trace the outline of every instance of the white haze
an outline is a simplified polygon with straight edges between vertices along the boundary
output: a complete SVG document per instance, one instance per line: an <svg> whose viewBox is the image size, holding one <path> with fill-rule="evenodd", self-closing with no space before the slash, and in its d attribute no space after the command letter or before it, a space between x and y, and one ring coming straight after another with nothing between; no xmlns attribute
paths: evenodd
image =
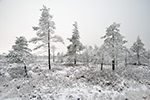
<svg viewBox="0 0 150 100"><path fill-rule="evenodd" d="M0 37L0 53L8 52L11 48L15 41L16 37L25 36L28 40L35 36L36 32L32 30L32 26L38 25L38 22L41 12L38 10L42 8L43 4L50 8L50 13L54 16L53 20L56 24L56 28L55 33L59 35L64 39L66 45L59 44L57 45L58 51L66 51L66 47L69 43L67 38L71 37L73 28L72 24L76 21L78 22L81 41L84 45L92 45L92 46L96 45L100 46L104 42L99 38L105 34L106 28L114 22L121 23L120 31L125 38L129 42L126 44L128 48L135 42L138 35L139 35L145 45L145 49L150 49L149 36L150 38L150 27L149 29L150 23L150 1L148 0L92 0L0 0Z"/></svg>

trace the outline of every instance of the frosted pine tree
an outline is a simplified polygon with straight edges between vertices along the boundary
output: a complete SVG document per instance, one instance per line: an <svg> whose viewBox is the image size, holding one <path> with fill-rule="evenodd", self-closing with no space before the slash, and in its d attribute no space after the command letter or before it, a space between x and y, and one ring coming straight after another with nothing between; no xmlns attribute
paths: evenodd
<svg viewBox="0 0 150 100"><path fill-rule="evenodd" d="M33 50L36 50L43 47L46 48L44 47L48 47L48 56L49 70L51 69L50 58L50 43L53 42L62 42L63 44L63 39L59 36L58 35L54 35L54 30L55 28L56 30L54 21L52 21L53 16L49 14L50 9L43 5L43 8L39 10L42 11L41 16L39 20L39 22L38 27L33 27L34 30L37 31L37 37L31 39L30 42L37 44L36 48Z"/></svg>
<svg viewBox="0 0 150 100"><path fill-rule="evenodd" d="M83 51L84 46L82 44L79 39L80 39L78 27L78 25L76 21L73 25L74 27L72 34L73 32L73 34L71 38L68 38L68 39L71 43L68 47L67 45L68 53L67 53L72 59L73 57L74 63L75 65L77 61L77 53L79 53L82 49Z"/></svg>
<svg viewBox="0 0 150 100"><path fill-rule="evenodd" d="M144 45L141 40L139 36L138 35L136 42L134 42L131 48L131 49L135 54L136 52L137 60L137 64L140 65L140 56L145 52Z"/></svg>
<svg viewBox="0 0 150 100"><path fill-rule="evenodd" d="M108 63L107 59L108 61L110 58L107 51L108 49L106 45L102 44L99 50L100 56L101 61L100 59L101 66L101 70L103 70L103 66L106 61Z"/></svg>
<svg viewBox="0 0 150 100"><path fill-rule="evenodd" d="M120 34L119 30L120 24L114 23L108 27L106 31L106 34L101 38L104 39L104 45L105 45L109 48L107 49L110 54L112 58L112 70L115 70L115 66L117 62L117 59L118 55L123 48L123 46L126 42L127 41L123 40L124 37Z"/></svg>
<svg viewBox="0 0 150 100"><path fill-rule="evenodd" d="M30 52L32 51L28 48L28 44L27 41L25 37L21 36L22 37L17 37L17 40L15 41L15 45L12 46L12 49L14 50L9 51L9 55L8 53L7 57L10 63L19 63L24 64L25 75L27 75L27 70L26 65L29 60L30 62L30 58L32 58L32 56Z"/></svg>

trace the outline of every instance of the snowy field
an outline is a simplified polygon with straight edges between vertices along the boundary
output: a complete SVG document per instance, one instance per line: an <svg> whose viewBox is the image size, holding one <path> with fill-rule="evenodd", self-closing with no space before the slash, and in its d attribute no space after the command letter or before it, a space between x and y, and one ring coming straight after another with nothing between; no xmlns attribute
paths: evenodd
<svg viewBox="0 0 150 100"><path fill-rule="evenodd" d="M0 100L150 100L150 70L148 66L127 66L125 69L124 65L118 65L115 71L111 71L111 66L104 66L104 68L102 72L100 69L100 65L91 65L87 66L85 65L71 66L67 66L63 64L59 64L53 63L52 66L52 70L48 70L47 62L44 60L39 60L38 62L30 64L27 67L28 72L29 76L28 78L24 78L23 76L24 72L22 69L21 65L4 63L4 61L1 61L0 66Z"/></svg>

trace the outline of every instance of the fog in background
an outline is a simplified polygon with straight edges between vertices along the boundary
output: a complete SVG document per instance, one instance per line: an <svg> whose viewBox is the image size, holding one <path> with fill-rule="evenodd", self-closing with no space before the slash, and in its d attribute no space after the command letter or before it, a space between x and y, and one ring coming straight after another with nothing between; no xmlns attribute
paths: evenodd
<svg viewBox="0 0 150 100"><path fill-rule="evenodd" d="M76 20L78 23L81 41L84 45L89 45L93 46L95 45L100 46L104 42L100 38L105 34L106 28L114 22L121 23L120 32L125 38L128 42L125 46L129 47L135 42L138 35L143 40L141 41L145 44L145 48L150 50L150 39L149 41L150 35L150 0L0 0L0 54L6 53L11 50L11 46L15 43L16 37L25 36L28 40L36 36L36 32L32 28L33 26L37 26L41 13L39 9L41 9L43 5L47 6L50 10L50 14L54 15L53 20L56 25L55 33L60 36L64 39L65 45L59 43L55 46L57 46L57 51L61 51L65 52L67 51L66 47L69 45L69 41L66 39L71 37L73 27L72 25Z"/></svg>

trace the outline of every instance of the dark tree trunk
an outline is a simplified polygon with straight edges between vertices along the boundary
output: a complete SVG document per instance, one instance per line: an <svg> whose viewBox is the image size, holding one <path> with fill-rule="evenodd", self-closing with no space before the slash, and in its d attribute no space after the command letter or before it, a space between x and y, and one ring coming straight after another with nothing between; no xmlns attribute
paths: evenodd
<svg viewBox="0 0 150 100"><path fill-rule="evenodd" d="M49 71L51 69L50 56L50 33L49 26L49 22L48 24L48 59Z"/></svg>
<svg viewBox="0 0 150 100"><path fill-rule="evenodd" d="M76 65L76 59L74 59L74 65Z"/></svg>
<svg viewBox="0 0 150 100"><path fill-rule="evenodd" d="M115 70L115 60L112 60L112 70Z"/></svg>
<svg viewBox="0 0 150 100"><path fill-rule="evenodd" d="M26 77L28 75L26 65L24 65L25 75Z"/></svg>
<svg viewBox="0 0 150 100"><path fill-rule="evenodd" d="M128 59L128 53L127 55L128 51L126 49L125 61L125 67L127 67Z"/></svg>
<svg viewBox="0 0 150 100"><path fill-rule="evenodd" d="M26 64L23 60L22 63L24 66L25 75L23 76L27 76L28 75L27 70Z"/></svg>
<svg viewBox="0 0 150 100"><path fill-rule="evenodd" d="M113 41L113 46L112 44L113 51L113 55L112 66L112 70L115 70L115 51L114 38L114 34L112 35Z"/></svg>
<svg viewBox="0 0 150 100"><path fill-rule="evenodd" d="M101 66L101 70L103 70L103 64L104 58L102 54L102 59Z"/></svg>
<svg viewBox="0 0 150 100"><path fill-rule="evenodd" d="M101 70L103 70L103 63L101 63Z"/></svg>
<svg viewBox="0 0 150 100"><path fill-rule="evenodd" d="M75 51L75 53L74 64L75 65L76 65L77 59L77 55Z"/></svg>
<svg viewBox="0 0 150 100"><path fill-rule="evenodd" d="M127 56L125 59L125 67L127 67Z"/></svg>

